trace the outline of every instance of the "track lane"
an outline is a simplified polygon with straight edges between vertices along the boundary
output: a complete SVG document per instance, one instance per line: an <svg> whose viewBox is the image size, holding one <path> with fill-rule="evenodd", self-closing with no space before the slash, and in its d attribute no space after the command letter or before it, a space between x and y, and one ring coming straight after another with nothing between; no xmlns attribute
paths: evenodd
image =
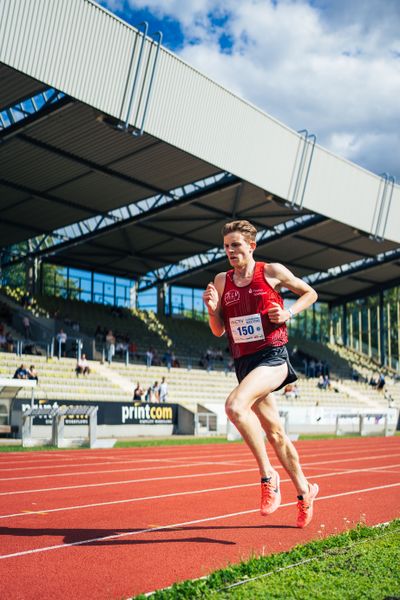
<svg viewBox="0 0 400 600"><path fill-rule="evenodd" d="M101 537L97 541L46 552L6 559L7 569L2 581L5 589L13 589L13 600L37 600L47 597L54 599L64 598L66 592L76 600L121 598L169 585L176 581L202 576L215 569L251 556L255 553L260 554L286 550L298 543L347 529L359 521L371 505L371 494L374 494L375 515L367 519L368 524L374 524L396 516L389 499L388 488L366 492L360 489L354 490L347 496L321 497L316 506L318 515L308 529L300 530L292 527L295 509L294 503L287 503L266 521L253 511L235 516L224 515L221 519L216 514L185 521L170 520L175 514L169 514L168 529L152 529L128 535L121 527L89 530L84 531ZM338 503L344 517L338 518ZM74 543L74 537L70 534L67 543ZM46 536L47 530L41 530L42 535Z"/></svg>
<svg viewBox="0 0 400 600"><path fill-rule="evenodd" d="M52 460L43 460L34 453L33 458L25 453L14 453L15 460L9 457L9 453L0 453L0 477L5 477L9 474L33 471L37 469L39 473L44 471L49 475L57 469L79 469L89 467L96 469L100 466L110 467L114 465L121 465L130 464L136 466L143 462L144 466L156 461L162 461L173 465L182 461L209 460L213 461L218 460L230 462L233 460L246 461L250 462L254 460L247 447L242 444L232 444L227 451L222 451L220 444L211 446L175 447L175 451L171 453L170 447L160 448L131 448L127 450L121 449L114 450L115 456L110 455L98 454L100 450L91 450L95 455L91 456L86 453L89 451L64 451L70 455L65 457L56 451L49 451L48 455L56 454ZM295 445L303 458L324 456L328 456L333 452L339 451L341 456L347 454L351 455L366 454L372 449L376 448L376 444L368 438L361 438L347 444L341 449L338 444L348 440L331 440L325 441L326 446L320 443L315 444L311 450L309 442L296 442ZM384 443L380 446L379 451L389 453L395 444L396 438L385 438ZM152 458L147 457L150 449L152 453Z"/></svg>
<svg viewBox="0 0 400 600"><path fill-rule="evenodd" d="M106 474L88 474L86 483L76 476L67 476L64 483L60 477L53 485L46 483L40 485L35 479L4 481L0 481L0 497L15 496L22 494L45 493L57 491L64 492L74 489L84 489L126 485L154 480L166 481L170 479L184 479L190 477L207 476L211 474L224 474L257 471L255 467L247 467L237 468L228 464L211 463L203 464L196 463L183 466L177 466L168 470L168 474L164 474L165 469L164 465L155 469L151 466L151 474L146 477L146 469L137 477L128 476L124 477L117 471L115 478L112 471ZM303 460L303 468L318 465L341 465L346 463L351 464L362 461L375 463L375 461L386 460L400 457L400 451L389 454L378 454L347 458L338 457L308 462ZM192 473L195 468L197 473ZM172 473L176 469L178 473ZM157 469L160 473L157 476Z"/></svg>
<svg viewBox="0 0 400 600"><path fill-rule="evenodd" d="M0 560L0 570L6 567L5 589L13 589L13 600L50 598L57 600L69 595L79 600L121 598L167 585L177 580L200 576L213 569L237 561L253 552L271 552L289 548L302 541L345 529L362 519L371 524L399 516L400 494L398 467L399 460L393 455L400 450L399 439L357 440L347 445L341 454L338 442L326 445L307 442L307 453L297 444L303 464L305 456L318 455L321 463L305 465L305 470L311 480L319 481L322 495L316 504L316 517L308 529L302 531L292 527L295 517L293 484L284 480L282 487L284 505L266 520L258 515L258 483L254 483L256 471L253 467L241 474L234 475L228 471L237 468L232 464L224 475L204 477L209 485L237 483L246 487L170 497L137 500L137 494L155 489L159 495L167 493L194 492L202 482L201 477L156 481L122 485L123 492L134 491L134 503L93 507L41 515L27 514L22 518L0 519L0 527L7 523L9 530L0 529L10 551L39 549L49 543L62 544L63 548ZM80 488L37 493L9 497L11 508L19 497L23 501L22 506L37 500L54 502L54 508L85 498L112 501L120 492L119 486L108 487ZM195 462L205 454L186 452L176 458ZM249 460L247 451L233 452L228 453L231 459ZM167 529L153 529L175 523L187 523ZM194 474L205 466L192 465ZM353 472L358 465L367 470L357 473ZM83 541L100 536L97 542ZM381 456L371 460L372 451ZM80 545L64 547L70 542ZM229 513L245 513L229 517ZM41 573L46 573L44 580L39 578Z"/></svg>
<svg viewBox="0 0 400 600"><path fill-rule="evenodd" d="M157 519L157 523L162 522L163 515L172 512L179 515L179 520L188 520L192 511L200 504L207 510L218 510L221 505L228 512L234 512L238 510L257 509L259 498L259 482L246 476L235 482L223 476L207 481L206 485L201 481L187 480L184 487L180 485L161 486L153 485L136 488L132 498L119 502L111 494L108 505L103 495L97 506L92 498L88 497L88 505L81 509L47 512L52 498L46 498L46 506L41 505L26 506L20 513L19 517L15 516L0 520L0 530L2 534L2 554L13 552L14 545L19 550L30 548L32 543L38 548L43 544L38 532L42 526L55 543L59 542L60 531L69 531L70 524L74 522L74 531L86 531L88 526L95 529L101 521L105 527L109 523L115 523L112 516L115 511L119 516L119 523L127 518L126 527L131 526L131 516L135 516L135 526L142 528L147 527L150 511L152 519ZM368 468L362 471L356 469L351 473L347 470L342 473L324 473L314 474L311 479L318 482L322 493L350 492L354 482L365 488L378 485L392 485L399 481L398 475L389 473L384 470L372 473ZM284 501L295 500L295 493L292 483L285 477L282 481L282 496ZM31 523L37 535L28 534ZM15 530L8 530L14 523L16 526ZM19 530L23 535L17 536Z"/></svg>

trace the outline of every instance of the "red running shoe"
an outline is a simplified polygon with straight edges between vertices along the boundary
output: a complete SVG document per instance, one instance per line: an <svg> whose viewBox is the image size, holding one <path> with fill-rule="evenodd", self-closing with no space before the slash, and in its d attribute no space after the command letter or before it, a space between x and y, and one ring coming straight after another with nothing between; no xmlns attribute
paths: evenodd
<svg viewBox="0 0 400 600"><path fill-rule="evenodd" d="M297 505L298 512L297 523L297 527L302 528L306 527L311 521L313 516L313 502L319 492L319 488L318 484L309 484L309 493L303 496L303 499L299 499Z"/></svg>
<svg viewBox="0 0 400 600"><path fill-rule="evenodd" d="M266 516L272 514L279 506L281 502L280 482L280 478L278 473L275 470L273 474L268 482L261 482L261 507L260 511L262 516Z"/></svg>

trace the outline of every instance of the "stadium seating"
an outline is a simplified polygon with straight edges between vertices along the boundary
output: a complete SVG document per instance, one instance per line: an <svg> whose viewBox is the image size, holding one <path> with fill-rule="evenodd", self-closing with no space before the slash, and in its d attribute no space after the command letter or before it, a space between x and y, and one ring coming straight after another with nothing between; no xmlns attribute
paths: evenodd
<svg viewBox="0 0 400 600"><path fill-rule="evenodd" d="M116 334L128 335L131 341L137 344L138 352L142 354L150 347L154 348L161 357L170 346L177 356L190 356L194 365L209 347L225 352L227 344L225 338L221 339L216 338L211 334L207 323L185 318L157 317L151 312L146 324L146 311L139 311L133 312L126 308L117 308L95 303L89 303L76 300L69 300L48 296L41 296L37 298L38 304L52 315L56 314L60 320L66 319L79 322L80 331L92 337L98 325L106 329L110 329ZM142 318L138 317L139 312Z"/></svg>
<svg viewBox="0 0 400 600"><path fill-rule="evenodd" d="M26 365L35 364L40 380L35 392L35 397L41 400L74 400L125 401L129 399L129 394L125 392L117 385L96 370L96 363L92 361L90 365L93 371L89 376L76 377L75 370L76 360L66 358L48 360L43 356L34 356L30 355L19 357L14 354L0 353L0 377L12 377L17 367L22 363ZM21 391L17 397L30 398L30 391Z"/></svg>
<svg viewBox="0 0 400 600"><path fill-rule="evenodd" d="M39 372L39 385L36 394L39 399L131 401L137 380L145 390L164 375L169 383L169 401L190 405L208 403L222 403L237 381L233 373L225 372L229 356L226 351L226 338L216 338L211 334L207 323L186 318L157 317L153 315L133 313L128 309L45 296L37 298L38 305L60 319L67 319L79 322L81 331L93 336L97 325L128 335L136 343L141 356L151 346L157 350L161 359L168 346L166 341L171 340L173 349L177 356L187 357L180 368L173 368L169 371L165 366L146 367L142 356L132 364L124 364L122 355L120 362L114 361L111 366L100 364L99 360L91 362L92 374L88 377L75 377L75 359L66 358L46 360L44 356L17 356L0 352L0 375L11 377L19 364L34 362ZM301 371L302 367L301 355L325 361L330 366L331 389L321 391L317 386L317 379L300 376L298 383L298 397L294 400L281 396L280 403L313 406L388 406L387 398L366 384L352 380L352 373L357 359L357 370L361 374L371 371L371 365L348 349L299 338L291 335L290 349L297 349L296 367ZM208 348L219 352L224 360L214 360L212 370L208 371L199 367L199 361ZM389 379L387 387L395 405L400 407L400 385ZM189 355L191 370L187 369Z"/></svg>

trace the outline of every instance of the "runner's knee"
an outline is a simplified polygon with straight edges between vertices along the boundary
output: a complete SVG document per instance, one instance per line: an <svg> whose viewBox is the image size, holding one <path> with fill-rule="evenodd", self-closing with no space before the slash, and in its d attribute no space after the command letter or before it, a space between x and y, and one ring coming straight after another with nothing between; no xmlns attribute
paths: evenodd
<svg viewBox="0 0 400 600"><path fill-rule="evenodd" d="M241 421L245 417L248 412L248 408L245 404L244 399L242 400L239 394L234 391L230 395L227 400L225 406L226 413L228 417L232 422L236 422Z"/></svg>

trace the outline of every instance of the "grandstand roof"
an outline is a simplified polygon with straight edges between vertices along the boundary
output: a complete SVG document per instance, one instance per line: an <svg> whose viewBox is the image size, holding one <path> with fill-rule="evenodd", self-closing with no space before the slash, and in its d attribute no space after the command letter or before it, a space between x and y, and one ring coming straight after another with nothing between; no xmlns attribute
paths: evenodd
<svg viewBox="0 0 400 600"><path fill-rule="evenodd" d="M348 222L331 218L325 209L320 213L299 195L277 194L274 185L261 187L255 184L252 177L244 178L213 164L214 153L210 150L208 161L182 147L148 132L138 137L136 127L121 128L121 120L103 110L68 94L47 95L47 101L22 114L30 99L50 88L27 73L0 62L0 112L10 115L10 122L0 130L0 195L2 199L2 216L0 232L3 247L44 234L48 236L34 250L33 254L63 265L94 270L136 279L196 255L208 254L208 260L180 271L164 271L161 280L202 288L215 274L228 265L215 249L221 246L220 228L227 220L245 218L254 222L264 233L259 242L257 259L284 263L301 277L309 277L322 300L337 302L344 297L367 293L390 283L400 283L400 255L397 241L380 239L379 232L384 232L390 207L382 192L375 203L375 212L382 210L380 230L375 216L376 229L360 229L354 227L354 214ZM16 105L20 106L21 115L13 123L12 116ZM304 195L308 173L298 180ZM58 245L48 245L49 238L60 237ZM305 137L304 148L311 147L309 138ZM306 161L311 166L313 147ZM383 193L390 194L390 187L386 186ZM174 127L179 130L180 124L177 120ZM194 127L193 138L199 132Z"/></svg>

